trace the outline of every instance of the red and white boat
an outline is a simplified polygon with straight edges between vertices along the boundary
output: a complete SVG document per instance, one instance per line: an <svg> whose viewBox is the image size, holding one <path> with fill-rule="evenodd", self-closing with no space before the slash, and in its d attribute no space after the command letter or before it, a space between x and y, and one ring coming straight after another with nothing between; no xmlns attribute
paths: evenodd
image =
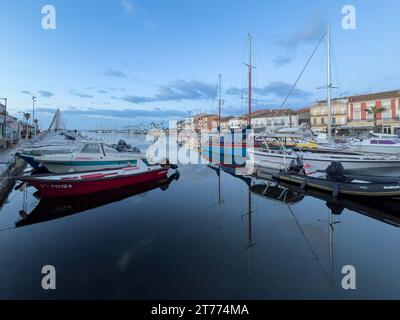
<svg viewBox="0 0 400 320"><path fill-rule="evenodd" d="M19 180L23 181L29 186L35 187L38 191L41 197L61 197L82 195L120 188L133 185L144 182L159 180L167 177L168 171L171 165L148 165L139 159L136 166L131 166L118 169L108 169L96 171L89 171L74 173L50 174L45 174L25 176L19 177Z"/></svg>

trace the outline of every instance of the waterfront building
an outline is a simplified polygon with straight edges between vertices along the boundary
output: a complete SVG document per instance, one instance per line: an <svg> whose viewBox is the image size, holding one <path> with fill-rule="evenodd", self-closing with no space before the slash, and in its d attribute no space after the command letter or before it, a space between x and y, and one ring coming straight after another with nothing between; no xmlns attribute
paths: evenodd
<svg viewBox="0 0 400 320"><path fill-rule="evenodd" d="M220 124L221 128L219 129L223 130L230 129L230 125L229 121L235 117L229 116L225 116L227 117L221 117L221 122ZM216 130L218 127L218 116L217 118L213 120L212 125L212 130Z"/></svg>
<svg viewBox="0 0 400 320"><path fill-rule="evenodd" d="M238 117L234 117L230 119L229 120L229 128L234 130L244 128L247 124L247 117L245 116L242 116Z"/></svg>
<svg viewBox="0 0 400 320"><path fill-rule="evenodd" d="M328 113L327 100L322 100L324 101L319 101L310 107L311 126L313 130L317 131L326 132L328 125ZM331 100L331 110L332 128L336 128L338 127L347 125L347 108L348 98L337 98Z"/></svg>
<svg viewBox="0 0 400 320"><path fill-rule="evenodd" d="M310 107L305 107L297 111L298 119L298 125L300 126L305 125L309 127L311 126L311 120Z"/></svg>
<svg viewBox="0 0 400 320"><path fill-rule="evenodd" d="M253 113L252 114L252 126L255 130L260 129L265 129L269 127L275 128L277 129L285 127L294 127L299 125L298 120L298 115L295 111L291 109L274 110L268 109L263 110L259 110Z"/></svg>
<svg viewBox="0 0 400 320"><path fill-rule="evenodd" d="M375 129L375 131L388 134L400 134L400 123L399 119L400 111L400 90L392 90L383 92L360 95L349 97L347 110L348 114L348 126L355 131L370 131Z"/></svg>

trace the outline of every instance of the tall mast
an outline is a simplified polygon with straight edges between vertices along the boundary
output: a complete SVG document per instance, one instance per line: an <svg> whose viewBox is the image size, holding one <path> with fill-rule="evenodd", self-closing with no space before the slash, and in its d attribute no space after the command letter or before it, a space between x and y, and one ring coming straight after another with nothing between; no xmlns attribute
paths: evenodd
<svg viewBox="0 0 400 320"><path fill-rule="evenodd" d="M252 92L252 40L250 32L248 35L249 41L249 54L248 73L248 119L247 123L248 127L251 127L251 116Z"/></svg>
<svg viewBox="0 0 400 320"><path fill-rule="evenodd" d="M222 99L222 76L223 75L219 74L219 91L218 108L218 130L220 133L221 129L221 117Z"/></svg>
<svg viewBox="0 0 400 320"><path fill-rule="evenodd" d="M331 77L331 59L330 54L331 56L330 47L330 26L328 25L326 30L327 50L327 99L328 119L328 142L331 142L332 138L332 134L331 127L332 123L331 114L331 90L332 86Z"/></svg>

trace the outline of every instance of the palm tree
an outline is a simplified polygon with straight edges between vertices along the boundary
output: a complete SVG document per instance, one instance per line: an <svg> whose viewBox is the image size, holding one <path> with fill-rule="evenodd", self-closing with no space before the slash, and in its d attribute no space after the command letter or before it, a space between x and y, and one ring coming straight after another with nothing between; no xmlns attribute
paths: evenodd
<svg viewBox="0 0 400 320"><path fill-rule="evenodd" d="M375 105L376 106L372 106L368 109L366 109L366 112L371 115L373 115L374 123L374 132L377 127L377 114L379 114L385 111L385 108L381 107L379 107Z"/></svg>
<svg viewBox="0 0 400 320"><path fill-rule="evenodd" d="M27 122L29 121L30 117L30 113L24 113L24 116Z"/></svg>

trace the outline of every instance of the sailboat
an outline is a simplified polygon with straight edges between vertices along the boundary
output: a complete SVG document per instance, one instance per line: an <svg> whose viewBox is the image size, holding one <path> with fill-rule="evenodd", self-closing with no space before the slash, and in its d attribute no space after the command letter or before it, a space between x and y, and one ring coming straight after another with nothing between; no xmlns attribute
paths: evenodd
<svg viewBox="0 0 400 320"><path fill-rule="evenodd" d="M222 99L222 76L219 74L219 84L218 89L219 93L218 104L218 121L217 132L209 136L208 142L201 144L200 149L202 154L207 156L212 161L217 159L226 164L245 166L247 154L247 149L253 147L253 140L250 144L247 130L251 128L252 102L252 70L254 67L252 64L252 39L251 34L248 35L249 47L249 58L248 63L244 63L248 66L248 104L247 127L238 132L232 130L228 133L221 132L221 112L223 100Z"/></svg>
<svg viewBox="0 0 400 320"><path fill-rule="evenodd" d="M271 150L265 142L263 147L256 147L247 150L248 154L248 165L257 166L281 170L287 168L291 161L298 157L302 158L304 164L310 166L316 170L324 170L329 166L332 161L340 161L346 170L352 170L363 171L371 169L400 168L400 155L385 156L352 152L335 148L327 149L322 152L318 149L308 149L307 151L297 148L299 150L288 149L281 143L282 139L286 140L296 138L292 135L276 134L272 134L268 137L280 141L281 147L282 148ZM327 142L331 144L332 140L331 94L332 84L331 75L330 28L328 25L323 36L326 38L327 54L327 83L326 87L327 91L328 123Z"/></svg>

